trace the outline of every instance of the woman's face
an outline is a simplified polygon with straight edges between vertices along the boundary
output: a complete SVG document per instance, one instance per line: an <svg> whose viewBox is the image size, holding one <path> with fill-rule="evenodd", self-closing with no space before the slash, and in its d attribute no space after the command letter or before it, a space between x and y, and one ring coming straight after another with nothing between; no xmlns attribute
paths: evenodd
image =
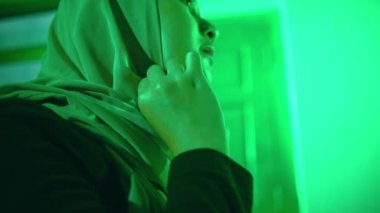
<svg viewBox="0 0 380 213"><path fill-rule="evenodd" d="M210 68L211 69L214 52L213 44L216 38L218 33L213 25L200 17L197 4L197 0L158 0L161 20L164 62L166 63L168 60L173 59L184 65L185 63L185 56L190 51L198 52L202 58L203 66L206 75L210 80L211 78Z"/></svg>

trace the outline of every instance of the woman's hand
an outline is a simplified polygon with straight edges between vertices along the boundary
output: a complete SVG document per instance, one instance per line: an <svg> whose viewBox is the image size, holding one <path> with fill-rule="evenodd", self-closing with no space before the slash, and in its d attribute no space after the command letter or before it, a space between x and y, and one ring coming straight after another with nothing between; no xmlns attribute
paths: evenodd
<svg viewBox="0 0 380 213"><path fill-rule="evenodd" d="M169 61L167 65L167 71L162 70L160 66L154 65L148 69L147 77L140 82L138 90L138 104L142 113L158 134L167 144L173 153L175 155L198 148L210 148L226 154L226 133L223 115L219 104L203 72L200 58L198 54L194 52L189 52L186 58L186 68L173 60Z"/></svg>

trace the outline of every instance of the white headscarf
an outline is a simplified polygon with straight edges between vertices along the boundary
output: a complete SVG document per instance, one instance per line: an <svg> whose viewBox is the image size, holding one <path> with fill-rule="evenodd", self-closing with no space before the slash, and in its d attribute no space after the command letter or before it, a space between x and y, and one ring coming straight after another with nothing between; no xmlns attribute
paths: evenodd
<svg viewBox="0 0 380 213"><path fill-rule="evenodd" d="M125 190L126 198L131 212L158 212L162 210L165 204L166 197L153 183L160 185L165 189L165 182L167 178L167 171L171 156L165 144L159 139L138 110L136 98L138 84L141 79L135 69L135 63L140 63L133 60L135 54L144 53L153 61L162 66L163 62L160 22L157 0L61 0L57 13L53 21L49 32L47 49L42 62L42 69L37 79L29 83L8 85L0 87L0 98L6 98L15 97L37 102L52 110L61 117L85 128L103 138L104 146L117 165L122 175L122 182L125 187L130 183L123 183L127 176L131 177L130 190Z"/></svg>

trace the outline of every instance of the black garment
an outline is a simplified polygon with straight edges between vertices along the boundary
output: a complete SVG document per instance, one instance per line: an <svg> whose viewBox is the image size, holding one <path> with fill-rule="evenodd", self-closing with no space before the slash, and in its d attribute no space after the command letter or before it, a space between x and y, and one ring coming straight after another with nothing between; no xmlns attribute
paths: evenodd
<svg viewBox="0 0 380 213"><path fill-rule="evenodd" d="M23 212L56 213L81 212L86 213L115 212L127 212L127 207L121 187L118 171L112 163L101 144L100 138L88 131L74 124L59 117L51 110L34 103L16 99L0 100L0 212ZM200 149L183 153L173 159L170 170L168 189L168 199L167 212L251 212L253 183L252 176L243 168L221 153L207 149Z"/></svg>

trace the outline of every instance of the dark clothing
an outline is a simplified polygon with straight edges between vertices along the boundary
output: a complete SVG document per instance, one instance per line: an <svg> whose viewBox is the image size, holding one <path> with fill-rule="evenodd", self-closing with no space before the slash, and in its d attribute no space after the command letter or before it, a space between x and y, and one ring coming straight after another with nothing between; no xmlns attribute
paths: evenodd
<svg viewBox="0 0 380 213"><path fill-rule="evenodd" d="M0 212L20 212L59 213L78 212L92 213L109 212L127 212L127 205L122 190L119 172L106 153L98 136L74 124L59 117L49 109L36 104L22 100L0 100L0 164L1 168L0 183ZM251 212L253 183L252 176L243 168L221 153L207 149L200 149L183 153L173 159L170 169L168 188L168 199L167 212Z"/></svg>

